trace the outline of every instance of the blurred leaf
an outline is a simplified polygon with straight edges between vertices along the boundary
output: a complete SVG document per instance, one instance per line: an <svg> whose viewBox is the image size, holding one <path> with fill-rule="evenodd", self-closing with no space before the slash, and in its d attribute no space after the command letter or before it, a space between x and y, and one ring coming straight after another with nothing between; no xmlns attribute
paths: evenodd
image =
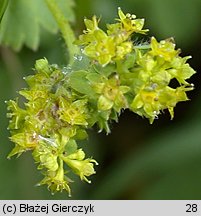
<svg viewBox="0 0 201 216"><path fill-rule="evenodd" d="M108 170L105 174L96 190L89 198L91 199L95 198L102 199L113 199L120 196L124 192L129 189L136 188L141 182L145 182L150 180L154 175L158 175L172 171L178 169L178 167L185 166L192 160L200 158L201 152L201 126L200 122L194 119L194 121L188 122L185 124L180 125L169 130L166 128L164 132L157 136L156 136L151 140L147 140L147 143L144 143L144 148L137 152L133 152L128 156L122 160L117 162L108 168Z"/></svg>
<svg viewBox="0 0 201 216"><path fill-rule="evenodd" d="M3 16L8 4L8 0L1 0L0 5L0 23L1 21Z"/></svg>
<svg viewBox="0 0 201 216"><path fill-rule="evenodd" d="M40 40L40 27L44 28L49 32L54 34L58 32L58 27L49 10L46 5L44 0L18 0L16 1L10 1L6 12L2 21L0 32L0 44L4 44L4 45L12 47L14 50L19 51L24 44L28 47L34 50L38 48ZM73 0L58 0L57 2L59 6L69 21L74 21L74 15L72 9L73 4Z"/></svg>

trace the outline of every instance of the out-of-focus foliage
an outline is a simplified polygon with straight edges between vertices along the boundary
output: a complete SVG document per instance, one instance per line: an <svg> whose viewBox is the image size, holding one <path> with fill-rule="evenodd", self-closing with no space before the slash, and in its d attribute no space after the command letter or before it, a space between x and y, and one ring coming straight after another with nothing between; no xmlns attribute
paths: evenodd
<svg viewBox="0 0 201 216"><path fill-rule="evenodd" d="M1 20L3 16L8 4L8 0L2 0L0 3L0 23L1 21Z"/></svg>
<svg viewBox="0 0 201 216"><path fill-rule="evenodd" d="M13 48L14 50L19 51L22 47L24 45L34 50L38 48L40 41L41 31L41 27L42 27L51 33L57 33L58 27L49 10L46 4L45 5L45 0L20 0L14 1L10 0L9 4L1 24L0 29L0 44L2 44ZM72 8L74 4L74 0L58 0L57 3L59 7L63 12L69 21L74 21L74 14Z"/></svg>
<svg viewBox="0 0 201 216"><path fill-rule="evenodd" d="M73 199L197 199L201 199L201 189L200 185L201 177L201 148L200 134L201 128L200 77L199 72L201 67L200 60L201 49L200 44L201 37L200 22L201 17L200 10L201 4L199 0L185 1L179 0L163 1L137 0L113 1L101 0L87 1L76 0L76 14L78 21L75 27L77 32L81 32L83 28L82 23L83 17L90 17L94 14L102 15L105 22L110 22L116 13L116 9L119 5L123 10L128 11L146 19L146 28L152 29L151 33L161 39L173 36L181 48L184 55L193 55L193 59L188 61L198 73L192 77L191 82L195 83L195 90L189 94L190 102L182 103L176 107L174 120L170 121L167 115L154 122L151 126L144 120L128 112L123 113L118 125L113 123L112 134L108 136L97 134L90 132L89 145L81 144L86 149L88 155L93 155L102 166L100 165L97 171L97 175L92 177L93 185L84 185L75 180L72 189ZM15 91L23 87L22 77L33 73L31 69L36 59L46 56L51 63L57 63L65 65L66 60L62 57L65 51L61 46L63 42L54 36L41 29L41 37L39 50L35 53L25 48L18 54L4 47L0 48L0 96L1 100L0 113L1 128L0 163L1 178L0 183L0 199L67 199L67 195L60 195L50 196L47 191L37 187L33 187L41 177L34 170L36 166L33 162L30 155L24 155L20 159L8 161L6 157L11 148L8 138L6 112L4 101L15 96Z"/></svg>

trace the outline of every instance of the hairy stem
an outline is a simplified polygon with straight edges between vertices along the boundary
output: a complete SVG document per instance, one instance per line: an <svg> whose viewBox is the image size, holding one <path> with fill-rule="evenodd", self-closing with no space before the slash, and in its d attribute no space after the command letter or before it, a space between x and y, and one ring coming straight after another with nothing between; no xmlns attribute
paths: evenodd
<svg viewBox="0 0 201 216"><path fill-rule="evenodd" d="M68 21L64 15L63 14L58 5L56 0L45 0L48 7L55 19L59 27L63 37L66 45L68 49L69 55L69 63L72 63L74 59L74 55L80 52L77 46L72 43L75 41L75 36L73 31Z"/></svg>

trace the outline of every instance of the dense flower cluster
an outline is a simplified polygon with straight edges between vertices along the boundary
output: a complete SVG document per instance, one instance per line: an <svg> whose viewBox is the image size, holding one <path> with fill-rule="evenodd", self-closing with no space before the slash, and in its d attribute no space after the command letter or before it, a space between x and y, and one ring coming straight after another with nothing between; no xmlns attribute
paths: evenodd
<svg viewBox="0 0 201 216"><path fill-rule="evenodd" d="M64 190L70 192L69 184L71 180L66 176L67 170L71 170L83 180L90 183L89 176L95 173L93 165L98 163L92 158L85 159L85 153L78 145L78 140L87 139L87 129L97 124L100 130L110 133L109 122L113 120L117 121L122 109L129 109L140 116L148 118L151 124L163 110L168 109L172 119L174 115L174 108L178 102L188 100L186 92L193 89L193 85L186 82L195 72L186 62L190 57L179 57L180 51L175 49L175 45L172 39L163 40L159 42L152 36L150 43L136 45L132 40L131 36L136 33L144 34L148 31L143 29L144 19L136 19L135 15L125 14L119 9L117 23L107 25L106 33L98 27L99 20L94 16L91 20L85 19L86 30L75 43L82 46L83 53L75 57L74 63L66 68L60 68L56 65L50 65L46 59L38 60L35 65L35 75L24 78L29 87L18 92L26 99L23 108L20 109L18 100L8 102L8 116L10 120L9 128L11 132L11 140L16 144L9 156L18 155L32 149L34 159L45 176L39 185L46 184L53 193ZM177 80L177 86L172 88L171 81Z"/></svg>
<svg viewBox="0 0 201 216"><path fill-rule="evenodd" d="M86 19L84 21L87 29L85 30L83 35L80 35L79 39L76 43L80 45L84 45L84 53L88 56L97 60L101 65L106 65L112 61L123 59L125 55L131 52L133 48L133 44L131 40L131 35L134 33L139 33L143 34L149 30L142 30L144 23L144 19L136 19L135 15L131 15L129 14L125 15L120 8L118 10L119 18L117 23L113 24L107 24L107 33L98 27L98 21L95 15L92 20Z"/></svg>
<svg viewBox="0 0 201 216"><path fill-rule="evenodd" d="M153 36L151 39L151 48L145 53L138 50L137 53L136 63L136 67L131 69L131 75L134 80L133 86L132 90L134 95L134 99L130 105L131 110L142 116L149 117L151 124L157 116L163 109L168 109L172 119L174 115L173 110L178 102L188 100L186 92L193 89L193 85L188 83L186 79L190 78L195 72L186 62L190 57L181 58L179 55L179 51L175 49L175 45L172 41L168 40L163 40L158 43ZM178 83L178 87L174 88L170 87L170 82L172 79L176 79Z"/></svg>
<svg viewBox="0 0 201 216"><path fill-rule="evenodd" d="M59 191L66 190L70 193L69 180L65 175L63 162L76 174L83 180L90 182L87 177L95 173L93 165L98 163L93 159L85 159L85 155L82 149L77 149L77 145L76 140L86 138L86 130L88 126L88 112L86 104L87 99L77 100L75 95L65 87L65 76L58 67L49 65L47 59L42 59L37 61L35 66L37 74L26 77L25 79L29 86L29 88L20 91L19 93L26 98L23 109L18 106L17 101L11 100L7 102L9 112L7 116L11 118L9 126L12 134L10 139L15 143L15 147L11 152L8 157L10 157L16 154L19 155L28 150L33 150L33 157L38 164L38 169L42 170L46 177L38 184L40 185L47 184L52 193Z"/></svg>

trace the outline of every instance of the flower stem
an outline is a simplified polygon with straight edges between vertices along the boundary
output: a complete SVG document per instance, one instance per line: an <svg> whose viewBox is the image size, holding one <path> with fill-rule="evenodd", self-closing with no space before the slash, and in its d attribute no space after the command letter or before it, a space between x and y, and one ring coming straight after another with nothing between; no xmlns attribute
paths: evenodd
<svg viewBox="0 0 201 216"><path fill-rule="evenodd" d="M74 59L74 55L79 53L79 50L77 46L72 43L75 41L75 36L73 31L69 23L69 22L60 9L58 5L56 0L45 0L48 7L55 19L59 27L69 52L69 61L70 65L72 63Z"/></svg>
<svg viewBox="0 0 201 216"><path fill-rule="evenodd" d="M150 44L146 44L144 45L137 45L133 47L136 49L146 49L144 50L149 49L151 48L151 45Z"/></svg>

